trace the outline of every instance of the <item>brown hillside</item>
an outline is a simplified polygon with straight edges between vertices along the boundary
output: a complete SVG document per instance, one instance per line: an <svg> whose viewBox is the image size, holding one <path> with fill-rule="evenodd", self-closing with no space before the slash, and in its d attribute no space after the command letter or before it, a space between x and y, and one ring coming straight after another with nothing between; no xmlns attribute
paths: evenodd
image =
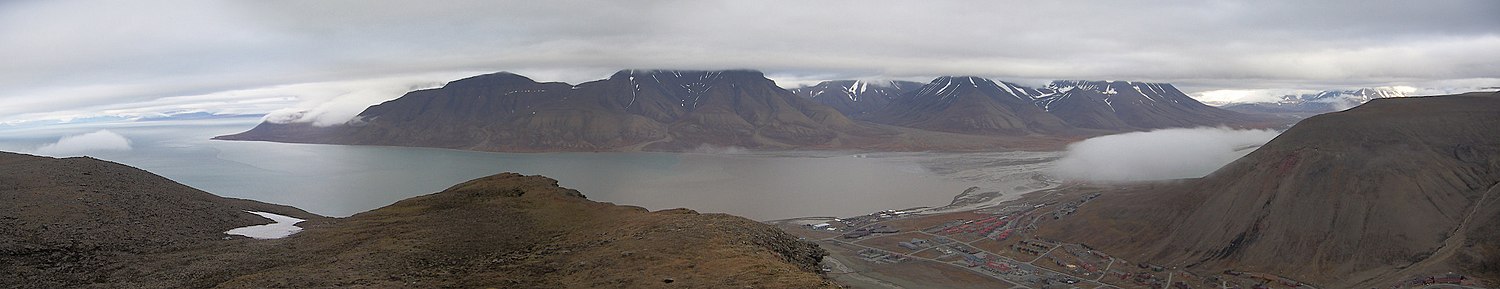
<svg viewBox="0 0 1500 289"><path fill-rule="evenodd" d="M684 209L649 212L641 208L589 201L578 191L559 187L554 179L506 173L465 182L438 193L408 199L389 206L341 219L322 218L293 208L218 197L127 166L85 158L58 159L0 153L0 249L0 288L332 288L336 287L421 288L833 288L817 272L823 250L772 227L743 218L721 214L700 214ZM298 224L306 230L283 239L265 240L230 238L222 232L232 228L271 222L243 210L272 212L312 220Z"/></svg>
<svg viewBox="0 0 1500 289"><path fill-rule="evenodd" d="M1308 118L1258 150L1204 178L1142 187L1126 193L1107 195L1079 210L1079 216L1042 229L1043 233L1057 238L1075 240L1142 260L1207 270L1233 269L1273 273L1331 288L1386 286L1400 278L1436 272L1461 271L1497 277L1496 244L1500 173L1500 95L1491 92L1449 96L1376 100L1351 110Z"/></svg>

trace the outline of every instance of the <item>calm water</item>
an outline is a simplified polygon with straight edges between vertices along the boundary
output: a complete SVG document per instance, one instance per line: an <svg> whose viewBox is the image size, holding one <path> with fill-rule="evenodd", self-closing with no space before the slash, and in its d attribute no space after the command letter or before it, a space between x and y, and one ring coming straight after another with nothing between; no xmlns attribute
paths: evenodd
<svg viewBox="0 0 1500 289"><path fill-rule="evenodd" d="M981 182L970 179L941 176L924 167L918 157L883 157L837 152L760 154L577 153L510 154L411 148L211 141L212 136L242 131L255 125L255 119L79 124L21 129L0 129L0 150L29 153L64 136L83 134L105 129L130 139L130 151L98 151L85 154L137 167L218 195L291 205L323 215L345 216L387 205L403 198L435 192L468 179L504 172L545 175L559 180L561 185L580 190L592 200L634 205L654 209L685 207L704 212L725 212L760 220L808 216L849 216L887 209L945 205L956 194Z"/></svg>

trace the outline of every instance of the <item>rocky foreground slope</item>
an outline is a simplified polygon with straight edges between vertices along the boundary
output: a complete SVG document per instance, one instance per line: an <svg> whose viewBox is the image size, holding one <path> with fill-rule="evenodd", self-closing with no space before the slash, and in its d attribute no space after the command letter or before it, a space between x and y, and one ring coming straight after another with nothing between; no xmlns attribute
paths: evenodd
<svg viewBox="0 0 1500 289"><path fill-rule="evenodd" d="M1454 271L1479 274L1493 281L1500 280L1500 175L1500 93L1475 93L1449 96L1374 100L1355 109L1308 118L1257 150L1204 178L1143 187L1127 192L1106 194L1078 210L1077 217L1061 220L1038 231L1049 237L1085 243L1126 258L1206 271L1230 269L1273 273L1328 288L1387 287L1406 277Z"/></svg>
<svg viewBox="0 0 1500 289"><path fill-rule="evenodd" d="M100 288L325 288L330 287L429 288L834 288L816 272L823 250L774 228L743 218L721 214L700 214L684 209L649 212L642 208L595 202L549 178L506 173L465 182L438 193L404 200L392 205L341 219L322 218L290 207L217 197L123 165L85 158L57 159L0 153L0 275L0 285L21 288L95 287ZM267 240L228 238L223 232L232 228L271 222L246 211L270 212L308 219L302 232L283 239Z"/></svg>

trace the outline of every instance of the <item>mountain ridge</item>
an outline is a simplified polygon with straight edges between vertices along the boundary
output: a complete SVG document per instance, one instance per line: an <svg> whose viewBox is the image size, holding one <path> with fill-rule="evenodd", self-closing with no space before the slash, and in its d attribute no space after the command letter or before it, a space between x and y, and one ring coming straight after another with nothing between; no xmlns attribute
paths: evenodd
<svg viewBox="0 0 1500 289"><path fill-rule="evenodd" d="M323 127L305 123L266 121L243 133L214 137L220 140L276 141L281 142L427 147L510 152L589 151L693 151L708 147L734 147L755 150L825 149L899 151L975 151L1056 149L1071 140L1114 132L1180 126L1255 125L1252 120L1231 112L1198 113L1192 110L1140 110L1159 114L1127 125L1076 127L1084 122L1071 118L1058 119L1067 110L1047 111L1055 102L1057 107L1102 107L1107 104L1074 104L1071 92L1044 94L1042 90L976 77L940 77L922 86L904 82L890 82L888 87L855 81L826 83L793 92L779 87L761 72L750 70L621 70L607 78L573 85L557 82L541 83L519 75L504 72L464 78L438 88L412 91L396 99L373 105L345 124ZM1221 120L1204 119L1219 115Z"/></svg>

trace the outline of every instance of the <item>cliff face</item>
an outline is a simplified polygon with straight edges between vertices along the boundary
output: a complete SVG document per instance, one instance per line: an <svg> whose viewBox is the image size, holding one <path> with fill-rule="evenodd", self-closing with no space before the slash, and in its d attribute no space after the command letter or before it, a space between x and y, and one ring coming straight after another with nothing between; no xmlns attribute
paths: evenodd
<svg viewBox="0 0 1500 289"><path fill-rule="evenodd" d="M1376 100L1351 110L1312 117L1300 123L1256 151L1204 178L1142 188L1135 191L1104 196L1079 211L1080 216L1042 230L1053 237L1077 240L1111 251L1171 265L1269 272L1328 287L1344 288L1380 286L1399 278L1437 272L1462 271L1497 277L1496 252L1500 189L1500 94L1487 93L1434 97Z"/></svg>
<svg viewBox="0 0 1500 289"><path fill-rule="evenodd" d="M129 167L90 159L59 159L3 154L0 159L6 174L0 180L0 223L0 283L26 288L97 287L206 288L459 287L532 288L745 288L834 288L816 273L824 251L770 226L725 214L700 214L684 209L649 212L640 208L589 201L579 192L557 186L555 179L506 173L469 181L434 194L407 199L392 205L341 219L323 218L287 207L212 196ZM273 212L310 220L299 225L306 230L283 239L261 240L228 237L223 232L235 227L271 223L244 210Z"/></svg>

